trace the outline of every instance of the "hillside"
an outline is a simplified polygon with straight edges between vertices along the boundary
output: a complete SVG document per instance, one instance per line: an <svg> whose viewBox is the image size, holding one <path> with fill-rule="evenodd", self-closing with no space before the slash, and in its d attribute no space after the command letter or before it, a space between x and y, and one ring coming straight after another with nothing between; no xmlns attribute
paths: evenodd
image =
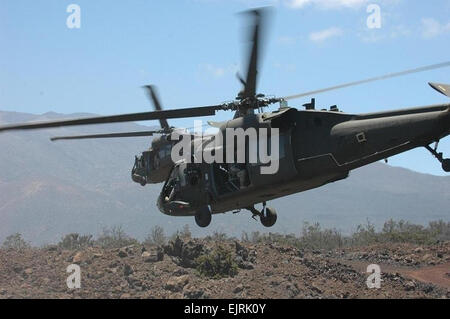
<svg viewBox="0 0 450 319"><path fill-rule="evenodd" d="M252 220L247 212L236 215L227 214L213 217L212 226L206 230L199 230L192 218L173 218L160 214L155 204L161 185L151 185L144 188L130 181L130 172L135 155L149 147L149 140L144 138L78 141L53 143L48 140L50 136L149 129L136 124L119 124L90 127L74 127L41 131L4 133L0 135L0 241L12 233L21 232L27 240L37 244L56 242L65 234L72 232L98 234L103 228L119 225L129 234L142 240L154 225L161 225L170 233L188 223L194 235L201 236L219 230L238 237L244 231L266 231L259 223ZM271 231L282 233L298 233L304 221L318 222L327 227L334 227L347 233L368 219L378 226L389 219L405 219L414 223L425 224L429 221L438 219L449 220L450 194L450 177L440 177L422 174L378 163L351 173L350 179L315 190L273 201L270 205L278 210L278 223ZM0 123L64 118L68 116L53 113L34 115L10 112L0 112Z"/></svg>
<svg viewBox="0 0 450 319"><path fill-rule="evenodd" d="M64 250L57 246L21 251L0 249L0 298L144 298L196 299L209 298L248 298L252 299L269 298L329 298L333 299L358 298L386 298L390 299L407 298L450 298L450 279L448 271L450 264L450 242L423 247L409 244L378 245L367 247L337 249L328 251L301 249L287 245L272 243L253 243L233 241L215 241L195 239L178 239L162 247L150 245L136 244L114 249L92 247L76 250ZM66 282L67 276L66 268L74 262L81 268L80 289L68 289ZM368 278L367 265L377 263L381 269L381 283L379 289L369 289L366 283ZM204 262L207 257L217 270L212 274L207 272L211 265ZM222 259L213 258L220 252Z"/></svg>

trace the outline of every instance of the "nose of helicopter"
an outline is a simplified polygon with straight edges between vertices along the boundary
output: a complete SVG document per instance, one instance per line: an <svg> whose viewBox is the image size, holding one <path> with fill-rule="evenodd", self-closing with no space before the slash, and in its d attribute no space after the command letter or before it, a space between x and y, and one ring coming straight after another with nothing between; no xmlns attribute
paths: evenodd
<svg viewBox="0 0 450 319"><path fill-rule="evenodd" d="M161 194L158 198L157 202L157 206L161 213L165 214L166 215L178 217L189 216L194 216L195 214L190 204L182 201L170 201L165 196L163 199L164 194Z"/></svg>
<svg viewBox="0 0 450 319"><path fill-rule="evenodd" d="M166 208L164 204L164 199L161 197L164 195L160 194L157 200L157 206L161 213L162 213L166 215L170 215Z"/></svg>
<svg viewBox="0 0 450 319"><path fill-rule="evenodd" d="M447 133L450 134L450 105L447 112L446 120L447 126Z"/></svg>

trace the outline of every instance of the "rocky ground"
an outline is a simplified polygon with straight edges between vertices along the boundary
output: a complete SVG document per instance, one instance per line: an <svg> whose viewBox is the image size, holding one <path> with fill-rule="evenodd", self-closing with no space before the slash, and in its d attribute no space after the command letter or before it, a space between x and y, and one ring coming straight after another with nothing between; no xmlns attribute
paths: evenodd
<svg viewBox="0 0 450 319"><path fill-rule="evenodd" d="M0 298L190 298L409 298L450 298L450 242L429 246L420 246L407 244L387 245L342 249L331 251L309 251L276 244L255 244L231 241L224 241L219 244L229 252L238 273L233 276L212 278L200 274L197 267L199 257L214 251L219 243L198 239L174 241L163 247L149 246L139 244L118 249L106 249L91 247L77 251L63 250L56 246L22 251L0 250ZM381 289L369 289L366 284L367 276L366 269L369 264L379 264L382 272ZM78 264L81 269L81 289L67 289L66 279L70 274L65 271L70 264Z"/></svg>

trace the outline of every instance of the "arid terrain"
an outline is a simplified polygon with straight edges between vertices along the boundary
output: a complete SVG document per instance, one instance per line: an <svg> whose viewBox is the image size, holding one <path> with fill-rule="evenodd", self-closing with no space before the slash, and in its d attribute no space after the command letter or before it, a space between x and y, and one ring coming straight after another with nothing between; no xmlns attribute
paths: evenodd
<svg viewBox="0 0 450 319"><path fill-rule="evenodd" d="M268 243L253 243L233 240L177 239L163 246L136 244L121 248L107 249L93 246L77 250L66 250L58 246L48 246L44 248L29 248L24 250L0 249L0 298L190 298L409 298L450 298L450 241L431 245L395 244L381 244L363 247L326 250L306 250L287 245ZM382 268L381 289L369 289L365 283L369 275L366 271L369 264L377 264ZM66 280L69 275L66 271L70 264L78 264L81 269L81 289L71 289L67 287Z"/></svg>

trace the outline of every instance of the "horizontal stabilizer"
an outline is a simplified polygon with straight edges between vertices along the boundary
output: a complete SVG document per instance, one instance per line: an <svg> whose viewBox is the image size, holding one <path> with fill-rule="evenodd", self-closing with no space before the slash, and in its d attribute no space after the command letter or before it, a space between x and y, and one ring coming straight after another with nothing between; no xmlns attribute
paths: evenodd
<svg viewBox="0 0 450 319"><path fill-rule="evenodd" d="M430 86L437 91L444 95L448 97L450 97L450 85L446 84L433 83L429 83Z"/></svg>
<svg viewBox="0 0 450 319"><path fill-rule="evenodd" d="M224 123L225 122L219 122L209 121L207 122L209 126L216 128L220 128Z"/></svg>

